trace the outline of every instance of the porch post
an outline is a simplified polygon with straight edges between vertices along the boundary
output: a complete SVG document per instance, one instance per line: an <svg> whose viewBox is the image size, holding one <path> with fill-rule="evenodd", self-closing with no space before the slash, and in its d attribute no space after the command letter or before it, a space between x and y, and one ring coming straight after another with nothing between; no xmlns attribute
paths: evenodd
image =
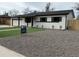
<svg viewBox="0 0 79 59"><path fill-rule="evenodd" d="M65 19L66 17L65 22L65 29L68 29L68 25L67 14L66 16Z"/></svg>
<svg viewBox="0 0 79 59"><path fill-rule="evenodd" d="M13 25L13 18L12 20L12 27Z"/></svg>
<svg viewBox="0 0 79 59"><path fill-rule="evenodd" d="M31 18L31 27L33 27L33 18Z"/></svg>
<svg viewBox="0 0 79 59"><path fill-rule="evenodd" d="M18 17L18 26L20 26L20 17Z"/></svg>

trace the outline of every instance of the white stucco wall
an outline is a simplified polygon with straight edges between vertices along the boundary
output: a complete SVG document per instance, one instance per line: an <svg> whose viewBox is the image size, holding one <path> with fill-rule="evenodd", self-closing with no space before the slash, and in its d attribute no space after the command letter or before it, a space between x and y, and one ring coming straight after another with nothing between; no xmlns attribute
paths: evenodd
<svg viewBox="0 0 79 59"><path fill-rule="evenodd" d="M12 17L10 21L10 26L12 26Z"/></svg>
<svg viewBox="0 0 79 59"><path fill-rule="evenodd" d="M18 26L18 20L13 20L13 26Z"/></svg>
<svg viewBox="0 0 79 59"><path fill-rule="evenodd" d="M22 20L20 20L20 26L23 25L27 25L25 21L25 18L22 18Z"/></svg>
<svg viewBox="0 0 79 59"><path fill-rule="evenodd" d="M13 26L18 26L18 20L13 20ZM10 21L10 26L12 26L12 17Z"/></svg>
<svg viewBox="0 0 79 59"><path fill-rule="evenodd" d="M43 25L43 28L53 29L60 29L60 26L62 26L62 29L65 29L65 19L66 21L65 15L57 15L55 16L40 16L36 17L36 18L33 23L34 23L33 26L33 27L37 27L38 25L38 28L42 28ZM60 22L54 23L56 22L37 22L35 21L40 21L40 17L47 17L47 21L51 21L51 17L62 17L62 21ZM53 27L54 25L54 28Z"/></svg>
<svg viewBox="0 0 79 59"><path fill-rule="evenodd" d="M72 13L69 13L67 16L67 20L73 20L73 16Z"/></svg>
<svg viewBox="0 0 79 59"><path fill-rule="evenodd" d="M68 25L68 20L77 20L74 18L73 17L72 13L68 13L70 14L66 15L67 20L66 21L66 28Z"/></svg>
<svg viewBox="0 0 79 59"><path fill-rule="evenodd" d="M22 25L26 25L27 27L27 23L25 22L25 18L22 18L22 20L20 20L20 27ZM31 23L28 23L28 27L31 27Z"/></svg>
<svg viewBox="0 0 79 59"><path fill-rule="evenodd" d="M13 27L12 24L12 18L10 19L10 23L9 27Z"/></svg>
<svg viewBox="0 0 79 59"><path fill-rule="evenodd" d="M20 27L22 25L26 25L27 27L27 23L25 22L25 18L22 18L22 20L20 20ZM18 20L13 20L13 26L18 26ZM10 21L10 26L12 26L12 18ZM28 26L31 27L31 23L29 23Z"/></svg>
<svg viewBox="0 0 79 59"><path fill-rule="evenodd" d="M24 22L25 19L23 17L21 21L20 19L20 27L22 25L26 25L25 20ZM18 26L18 20L13 20L13 26ZM12 18L10 22L10 23L12 27Z"/></svg>

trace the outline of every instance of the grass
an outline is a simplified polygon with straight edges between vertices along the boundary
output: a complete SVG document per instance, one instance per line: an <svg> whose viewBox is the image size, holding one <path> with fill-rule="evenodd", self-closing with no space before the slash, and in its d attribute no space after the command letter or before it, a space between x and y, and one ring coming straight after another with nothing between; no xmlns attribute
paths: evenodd
<svg viewBox="0 0 79 59"><path fill-rule="evenodd" d="M26 32L30 33L34 32L43 31L45 29L37 28L30 28L32 27L28 28L28 31Z"/></svg>
<svg viewBox="0 0 79 59"><path fill-rule="evenodd" d="M0 31L0 38L2 38L2 37L17 36L20 35L22 33L20 32L20 28L15 27L15 28L4 28L4 29L0 29L0 30L6 30L7 29L8 30L8 29L16 29L16 30L10 30L10 31ZM27 33L38 32L38 31L43 31L43 29L39 29L39 28L31 28L32 27L28 28L28 30ZM17 29L16 28L17 28Z"/></svg>
<svg viewBox="0 0 79 59"><path fill-rule="evenodd" d="M13 30L9 31L0 31L0 37L4 37L13 36L20 35L20 31L18 30Z"/></svg>

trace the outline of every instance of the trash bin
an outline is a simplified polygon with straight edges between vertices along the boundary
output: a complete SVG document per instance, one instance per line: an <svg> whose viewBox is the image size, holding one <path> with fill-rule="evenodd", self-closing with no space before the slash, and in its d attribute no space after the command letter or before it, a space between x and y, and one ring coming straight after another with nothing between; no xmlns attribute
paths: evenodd
<svg viewBox="0 0 79 59"><path fill-rule="evenodd" d="M22 25L21 28L21 33L26 33L27 31L27 29L25 25Z"/></svg>

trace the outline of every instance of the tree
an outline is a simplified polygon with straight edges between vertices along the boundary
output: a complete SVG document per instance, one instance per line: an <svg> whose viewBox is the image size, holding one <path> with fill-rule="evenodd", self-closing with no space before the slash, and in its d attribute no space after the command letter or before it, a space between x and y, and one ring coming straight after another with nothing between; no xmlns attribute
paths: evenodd
<svg viewBox="0 0 79 59"><path fill-rule="evenodd" d="M48 12L50 8L50 3L51 2L47 3L45 8L46 12Z"/></svg>
<svg viewBox="0 0 79 59"><path fill-rule="evenodd" d="M53 11L54 9L55 8L51 8L50 11Z"/></svg>
<svg viewBox="0 0 79 59"><path fill-rule="evenodd" d="M79 10L79 3L74 3L76 4L74 8L77 10Z"/></svg>
<svg viewBox="0 0 79 59"><path fill-rule="evenodd" d="M50 2L46 4L45 10L46 12L51 11L55 10L54 9L53 6L50 10L51 3Z"/></svg>
<svg viewBox="0 0 79 59"><path fill-rule="evenodd" d="M76 4L74 8L78 11L77 19L79 19L79 3L74 3Z"/></svg>
<svg viewBox="0 0 79 59"><path fill-rule="evenodd" d="M9 14L5 11L3 11L3 15L9 16L7 15Z"/></svg>
<svg viewBox="0 0 79 59"><path fill-rule="evenodd" d="M9 10L8 14L11 16L15 16L19 14L19 11L15 9L11 9L13 10Z"/></svg>
<svg viewBox="0 0 79 59"><path fill-rule="evenodd" d="M23 14L27 14L32 12L33 11L28 8L26 8L23 10Z"/></svg>

